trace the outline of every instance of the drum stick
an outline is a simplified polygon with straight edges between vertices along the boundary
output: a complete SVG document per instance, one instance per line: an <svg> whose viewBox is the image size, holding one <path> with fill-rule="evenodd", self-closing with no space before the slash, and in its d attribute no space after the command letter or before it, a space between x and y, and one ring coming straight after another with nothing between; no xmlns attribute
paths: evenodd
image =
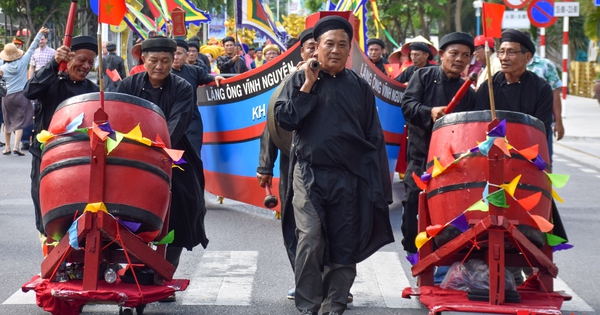
<svg viewBox="0 0 600 315"><path fill-rule="evenodd" d="M75 19L77 11L77 0L72 0L70 6L65 32L63 40L63 45L70 47L71 45L72 35L74 27ZM67 64L64 60L59 65L59 73L64 75L67 71Z"/></svg>
<svg viewBox="0 0 600 315"><path fill-rule="evenodd" d="M278 205L278 201L277 197L272 194L271 191L269 182L267 181L265 184L266 198L265 196L264 203L265 207L269 208L273 208Z"/></svg>
<svg viewBox="0 0 600 315"><path fill-rule="evenodd" d="M471 84L476 81L478 75L474 72L470 74L468 78L461 87L451 101L444 110L444 114L446 114L451 113L458 104L462 99L470 87Z"/></svg>

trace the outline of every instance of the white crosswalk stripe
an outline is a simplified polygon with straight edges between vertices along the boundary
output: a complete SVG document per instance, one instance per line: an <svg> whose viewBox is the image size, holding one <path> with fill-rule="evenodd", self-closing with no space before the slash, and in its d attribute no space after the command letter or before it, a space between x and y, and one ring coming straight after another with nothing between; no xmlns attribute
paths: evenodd
<svg viewBox="0 0 600 315"><path fill-rule="evenodd" d="M235 305L240 306L249 305L252 301L252 289L257 269L259 251L205 251L202 259L196 268L187 290L178 294L178 303L185 305ZM401 263L401 258L397 252L377 252L369 258L357 265L357 276L351 291L355 297L351 308L364 308L375 307L399 309L424 309L416 298L404 299L400 296L403 289L412 285L408 277L405 273ZM561 311L594 312L593 308L580 297L561 279L557 278L554 283L555 290L561 290L572 296L572 300L564 303ZM31 291L27 293L18 290L1 304L6 305L36 305L35 293ZM89 312L113 312L117 309L115 305L86 305L85 310Z"/></svg>

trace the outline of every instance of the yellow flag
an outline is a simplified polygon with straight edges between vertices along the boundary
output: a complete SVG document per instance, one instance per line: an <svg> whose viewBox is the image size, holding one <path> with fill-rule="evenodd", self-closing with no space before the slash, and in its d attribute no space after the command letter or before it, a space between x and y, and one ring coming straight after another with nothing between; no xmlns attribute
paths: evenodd
<svg viewBox="0 0 600 315"><path fill-rule="evenodd" d="M416 237L415 242L415 244L418 250L419 249L428 241L429 241L430 237L427 236L427 232L426 231L422 231L424 232L420 232Z"/></svg>
<svg viewBox="0 0 600 315"><path fill-rule="evenodd" d="M553 198L561 203L564 203L563 199L560 197L554 189L552 189L552 193L551 193Z"/></svg>
<svg viewBox="0 0 600 315"><path fill-rule="evenodd" d="M434 156L434 168L432 173L432 177L434 177L434 178L441 174L445 169L445 167L443 167L437 158L437 157Z"/></svg>
<svg viewBox="0 0 600 315"><path fill-rule="evenodd" d="M42 130L36 137L39 142L41 143L45 143L49 140L55 136L47 130Z"/></svg>
<svg viewBox="0 0 600 315"><path fill-rule="evenodd" d="M504 188L509 194L510 196L514 198L514 193L521 177L522 175L520 174L511 181L511 182L507 184L503 184L499 185L500 188Z"/></svg>
<svg viewBox="0 0 600 315"><path fill-rule="evenodd" d="M94 212L103 211L107 213L108 213L108 211L104 203L102 202L98 202L94 203L91 203L87 204L84 210L85 211Z"/></svg>

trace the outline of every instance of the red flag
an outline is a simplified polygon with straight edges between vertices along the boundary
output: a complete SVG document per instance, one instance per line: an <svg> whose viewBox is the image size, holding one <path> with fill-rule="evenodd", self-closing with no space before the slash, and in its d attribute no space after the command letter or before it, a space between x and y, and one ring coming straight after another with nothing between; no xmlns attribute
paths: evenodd
<svg viewBox="0 0 600 315"><path fill-rule="evenodd" d="M483 29L483 33L485 37L489 37L500 38L502 33L502 22L505 9L505 6L501 4L494 4L483 2L483 12L482 17Z"/></svg>
<svg viewBox="0 0 600 315"><path fill-rule="evenodd" d="M125 0L98 0L99 8L99 13L98 22L118 26L122 21L127 9L125 2Z"/></svg>
<svg viewBox="0 0 600 315"><path fill-rule="evenodd" d="M113 82L117 82L117 81L121 80L121 78L119 74L116 70L117 69L109 70L107 67L106 72L106 73L110 78Z"/></svg>
<svg viewBox="0 0 600 315"><path fill-rule="evenodd" d="M398 64L385 64L384 67L389 77L390 76L392 78L396 78L400 73L400 65Z"/></svg>

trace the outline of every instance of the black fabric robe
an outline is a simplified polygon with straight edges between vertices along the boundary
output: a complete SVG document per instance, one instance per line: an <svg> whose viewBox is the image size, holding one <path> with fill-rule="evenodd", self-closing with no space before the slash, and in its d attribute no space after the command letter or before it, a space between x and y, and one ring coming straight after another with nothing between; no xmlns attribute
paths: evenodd
<svg viewBox="0 0 600 315"><path fill-rule="evenodd" d="M421 69L416 66L417 65L412 65L405 69L400 75L395 78L395 80L401 83L405 83L409 82L412 77L416 71L416 70ZM429 63L424 66L421 68L427 67L436 66Z"/></svg>
<svg viewBox="0 0 600 315"><path fill-rule="evenodd" d="M275 119L283 129L294 132L290 155L293 159L289 169L299 162L308 195L318 214L323 226L326 247L324 258L325 265L331 263L349 265L364 260L383 246L394 241L390 221L388 204L392 202L391 181L385 142L376 107L374 94L368 83L351 70L345 69L334 77L322 71L310 94L299 91L305 80L304 70L295 72L285 84L275 106ZM292 188L292 176L288 182L288 195Z"/></svg>
<svg viewBox="0 0 600 315"><path fill-rule="evenodd" d="M180 165L185 171L173 167L169 230L175 230L175 239L171 246L178 247L184 247L189 250L201 243L205 249L209 241L205 236L204 219L206 212L204 196L204 179L202 161L185 133L191 121L192 111L197 108L193 103L193 90L190 84L183 79L171 73L167 77L160 88L153 88L148 79L148 74L144 72L128 77L122 81L118 88L117 92L133 95L150 101L160 107L166 118L171 140L172 149L186 150L182 158L188 163Z"/></svg>
<svg viewBox="0 0 600 315"><path fill-rule="evenodd" d="M548 137L552 131L551 125L552 121L553 98L552 89L546 81L530 71L526 71L520 76L518 83L508 84L504 72L497 72L493 77L493 85L495 106L497 110L506 110L524 113L535 117L543 122ZM476 109L481 110L490 110L488 81L486 81L478 88L477 97L477 104Z"/></svg>
<svg viewBox="0 0 600 315"><path fill-rule="evenodd" d="M402 241L405 250L410 253L416 253L417 249L414 242L417 232L418 196L421 190L417 186L412 177L413 172L419 176L426 170L427 157L434 123L431 117L431 111L433 107L448 105L463 83L464 79L449 79L439 66L435 67L423 67L415 72L408 84L401 102L403 114L408 126L407 158L408 164L405 177L403 182L405 187L405 197L403 201L403 209L402 230L404 237ZM477 95L470 88L453 112L460 112L474 109Z"/></svg>
<svg viewBox="0 0 600 315"><path fill-rule="evenodd" d="M493 77L493 83L495 108L499 110L506 110L524 113L535 117L543 122L546 133L546 138L549 138L552 133L553 97L551 86L543 79L534 73L526 70L520 77L518 83L508 84L504 72L497 72ZM554 225L553 234L568 240L566 231L554 200L552 200L552 217ZM481 110L490 110L488 81L485 81L479 88L477 94L477 102L476 109Z"/></svg>
<svg viewBox="0 0 600 315"><path fill-rule="evenodd" d="M109 52L107 56L103 57L102 61L103 73L104 91L112 92L116 91L118 84L119 86L120 81L113 81L107 74L106 69L113 70L117 70L121 79L124 79L126 76L124 65L124 61L122 57L118 56L113 52Z"/></svg>
<svg viewBox="0 0 600 315"><path fill-rule="evenodd" d="M87 93L98 92L99 88L96 84L87 79L78 82L66 79L59 79L58 74L58 63L52 58L44 67L34 73L33 77L26 83L24 90L24 96L31 100L36 100L35 107L34 132L32 136L32 144L29 149L32 155L31 188L31 193L34 205L36 218L36 227L41 233L45 233L43 224L41 218L41 210L39 202L39 180L41 159L42 151L36 137L41 131L49 128L51 120L58 105L70 97Z"/></svg>
<svg viewBox="0 0 600 315"><path fill-rule="evenodd" d="M217 66L219 69L221 74L237 74L246 72L248 69L242 56L240 56L237 62L233 62L232 57L227 56L221 56L217 58Z"/></svg>
<svg viewBox="0 0 600 315"><path fill-rule="evenodd" d="M373 62L374 65L382 72L387 75L387 72L384 65L389 63L388 60L382 57L378 62Z"/></svg>
<svg viewBox="0 0 600 315"><path fill-rule="evenodd" d="M196 105L195 110L192 111L192 120L186 134L200 156L203 139L203 124L200 112L197 107L197 95L196 90L199 85L203 85L214 81L214 77L205 71L203 67L185 64L178 70L172 68L171 72L187 81L193 87L193 104Z"/></svg>

